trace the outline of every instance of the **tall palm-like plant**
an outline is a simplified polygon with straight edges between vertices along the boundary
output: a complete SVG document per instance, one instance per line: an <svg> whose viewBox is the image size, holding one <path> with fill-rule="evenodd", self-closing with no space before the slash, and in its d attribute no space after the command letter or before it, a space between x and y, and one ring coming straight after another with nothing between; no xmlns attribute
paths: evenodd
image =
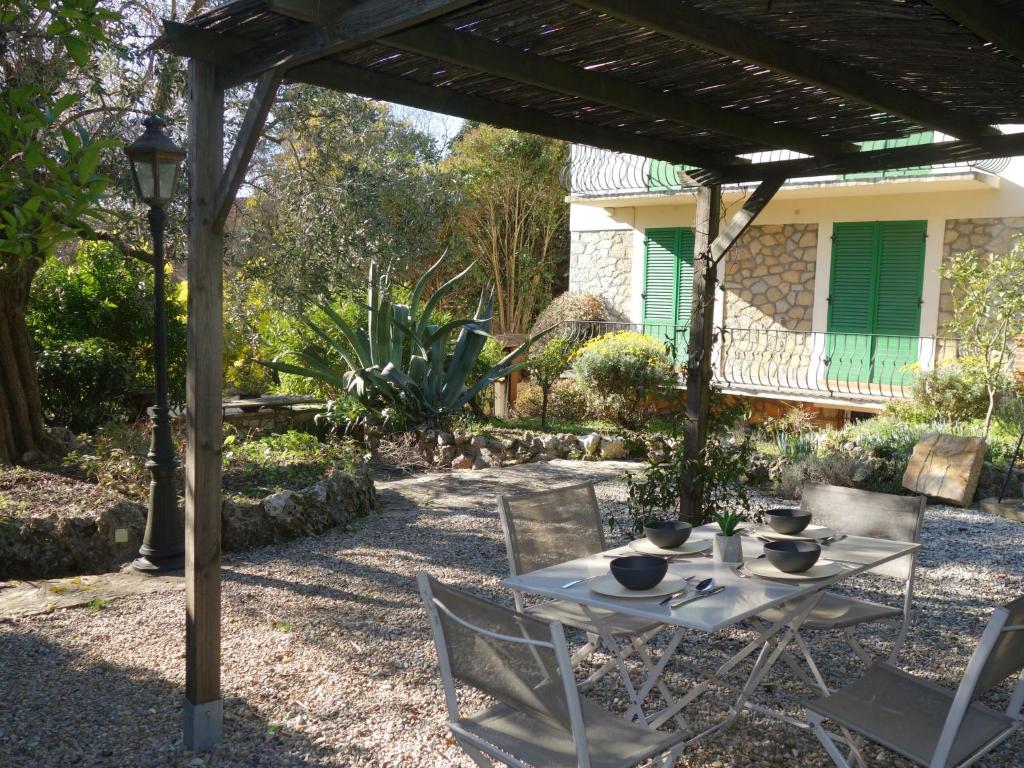
<svg viewBox="0 0 1024 768"><path fill-rule="evenodd" d="M318 348L286 352L273 361L262 363L275 371L311 378L346 392L358 399L368 411L385 413L385 421L396 418L405 427L442 424L465 407L485 388L523 366L526 361L514 362L533 340L528 340L471 383L469 376L490 334L493 306L493 288L482 291L474 317L442 323L431 322L440 302L465 277L473 265L446 282L427 299L423 296L426 285L445 259L445 254L419 278L408 305L394 302L390 282L371 262L368 284L366 328L353 328L324 300L311 302L329 321L320 325L305 315L298 318L344 363L344 371Z"/></svg>

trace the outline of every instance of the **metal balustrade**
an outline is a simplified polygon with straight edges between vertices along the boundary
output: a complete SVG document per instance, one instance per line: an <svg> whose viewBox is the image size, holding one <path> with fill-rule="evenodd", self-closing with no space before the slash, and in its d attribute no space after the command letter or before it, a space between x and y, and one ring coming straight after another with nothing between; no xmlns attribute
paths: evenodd
<svg viewBox="0 0 1024 768"><path fill-rule="evenodd" d="M603 197L677 193L694 191L698 185L686 175L684 167L644 157L574 144L560 174L561 184L568 194L581 197ZM1004 171L1010 161L1007 157L973 162L936 164L923 168L886 172L857 174L857 180L866 181L902 175L926 176L942 176L980 171L996 174ZM783 150L776 150L770 153L760 153L755 159L759 161L791 159L796 154ZM843 181L841 176L820 177L817 182L825 183Z"/></svg>
<svg viewBox="0 0 1024 768"><path fill-rule="evenodd" d="M779 328L724 328L716 329L713 351L713 380L720 388L752 394L847 398L875 401L909 397L914 378L919 373L960 357L960 344L955 338L795 331ZM584 321L566 321L550 330L578 341L616 331L629 330L648 334L665 342L680 366L686 366L689 326L675 324Z"/></svg>

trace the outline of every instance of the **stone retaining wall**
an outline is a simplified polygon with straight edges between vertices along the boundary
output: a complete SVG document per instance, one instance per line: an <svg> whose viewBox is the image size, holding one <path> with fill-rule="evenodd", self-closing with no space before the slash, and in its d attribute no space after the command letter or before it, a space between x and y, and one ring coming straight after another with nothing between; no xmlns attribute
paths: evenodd
<svg viewBox="0 0 1024 768"><path fill-rule="evenodd" d="M427 464L440 469L464 470L511 466L518 464L556 459L611 460L636 459L663 456L670 441L657 435L644 439L620 435L593 433L585 435L524 432L509 430L490 432L472 433L462 429L452 431L424 430L417 433L417 449Z"/></svg>
<svg viewBox="0 0 1024 768"><path fill-rule="evenodd" d="M300 491L287 490L268 496L259 502L239 503L225 498L222 509L222 526L223 546L225 550L242 550L314 535L318 535L367 514L376 507L376 494L372 478L365 469L353 474L335 470L328 477Z"/></svg>

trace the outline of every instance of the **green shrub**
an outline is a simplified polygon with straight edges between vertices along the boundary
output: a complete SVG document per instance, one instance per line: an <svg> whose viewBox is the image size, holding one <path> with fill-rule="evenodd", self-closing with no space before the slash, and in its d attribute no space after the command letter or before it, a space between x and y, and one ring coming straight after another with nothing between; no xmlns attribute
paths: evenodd
<svg viewBox="0 0 1024 768"><path fill-rule="evenodd" d="M550 396L549 410L552 417L560 421L567 421L572 422L584 420L588 415L588 402L586 393L576 382L570 379L560 379L553 384Z"/></svg>
<svg viewBox="0 0 1024 768"><path fill-rule="evenodd" d="M934 370L920 372L915 376L912 388L913 409L896 410L904 417L911 417L916 421L936 421L963 422L985 418L989 403L984 367L979 359L967 357L938 367ZM1013 383L1007 373L997 384L998 390L1009 390Z"/></svg>
<svg viewBox="0 0 1024 768"><path fill-rule="evenodd" d="M121 388L153 389L153 286L152 267L138 260L122 255L110 243L83 243L69 264L53 258L45 262L34 281L26 318L37 350L58 350L88 342L86 346L104 345L116 351L127 368L128 380ZM185 296L181 286L168 275L166 306L167 314L167 346L169 373L169 390L172 398L182 398L184 394L186 349ZM70 403L63 394L48 394L43 384L42 398ZM95 415L84 413L79 422L94 423Z"/></svg>
<svg viewBox="0 0 1024 768"><path fill-rule="evenodd" d="M528 382L521 382L516 389L516 398L512 410L516 418L528 419L539 418L541 413L542 399L542 393L541 388Z"/></svg>
<svg viewBox="0 0 1024 768"><path fill-rule="evenodd" d="M49 423L66 426L76 432L94 431L101 424L122 412L125 392L131 382L132 366L118 346L106 339L86 339L44 349L37 353L37 372L44 415Z"/></svg>
<svg viewBox="0 0 1024 768"><path fill-rule="evenodd" d="M586 394L577 383L569 379L562 379L553 384L549 397L549 417L561 422L576 422L584 420L588 415L588 400ZM528 419L539 418L541 414L542 394L541 388L529 382L523 382L517 388L516 400L513 409L514 417Z"/></svg>
<svg viewBox="0 0 1024 768"><path fill-rule="evenodd" d="M591 395L593 404L599 415L606 417L625 427L636 429L642 428L657 406L656 399L665 397L678 380L671 359L660 341L648 335L629 331L621 331L590 339L575 356L574 368L577 380Z"/></svg>
<svg viewBox="0 0 1024 768"><path fill-rule="evenodd" d="M864 460L838 454L829 454L818 456L806 456L788 463L781 469L774 492L782 498L799 499L803 485L807 483L820 483L850 487L857 487L871 475L872 467Z"/></svg>

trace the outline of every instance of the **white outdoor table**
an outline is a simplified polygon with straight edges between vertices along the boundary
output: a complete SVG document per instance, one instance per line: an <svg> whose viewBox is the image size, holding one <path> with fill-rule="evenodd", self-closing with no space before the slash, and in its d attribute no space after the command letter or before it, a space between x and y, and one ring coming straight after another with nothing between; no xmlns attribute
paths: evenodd
<svg viewBox="0 0 1024 768"><path fill-rule="evenodd" d="M823 547L822 558L841 563L844 569L833 577L803 582L788 582L737 576L730 567L701 554L669 561L668 573L695 577L691 584L709 577L726 590L675 609L659 604L663 598L613 598L590 591L587 581L562 589L567 582L609 573L609 554L637 554L623 547L504 579L503 584L513 590L548 598L577 602L588 614L593 609L606 609L659 622L676 629L657 662L647 666L648 677L638 688L633 682L623 660L618 641L608 632L601 632L602 639L614 655L632 704L627 715L648 723L654 729L666 722L742 661L760 648L760 653L726 720L694 736L695 740L728 726L745 706L798 725L794 720L747 701L774 665L824 591L844 579L917 551L921 544L852 536ZM764 623L756 638L700 683L660 712L645 715L642 704L652 689L660 683L660 675L687 631L714 634L784 603L783 617L771 624ZM753 559L763 553L763 543L751 537L742 537L744 559ZM717 526L709 525L694 529L690 541L710 540L717 532Z"/></svg>

